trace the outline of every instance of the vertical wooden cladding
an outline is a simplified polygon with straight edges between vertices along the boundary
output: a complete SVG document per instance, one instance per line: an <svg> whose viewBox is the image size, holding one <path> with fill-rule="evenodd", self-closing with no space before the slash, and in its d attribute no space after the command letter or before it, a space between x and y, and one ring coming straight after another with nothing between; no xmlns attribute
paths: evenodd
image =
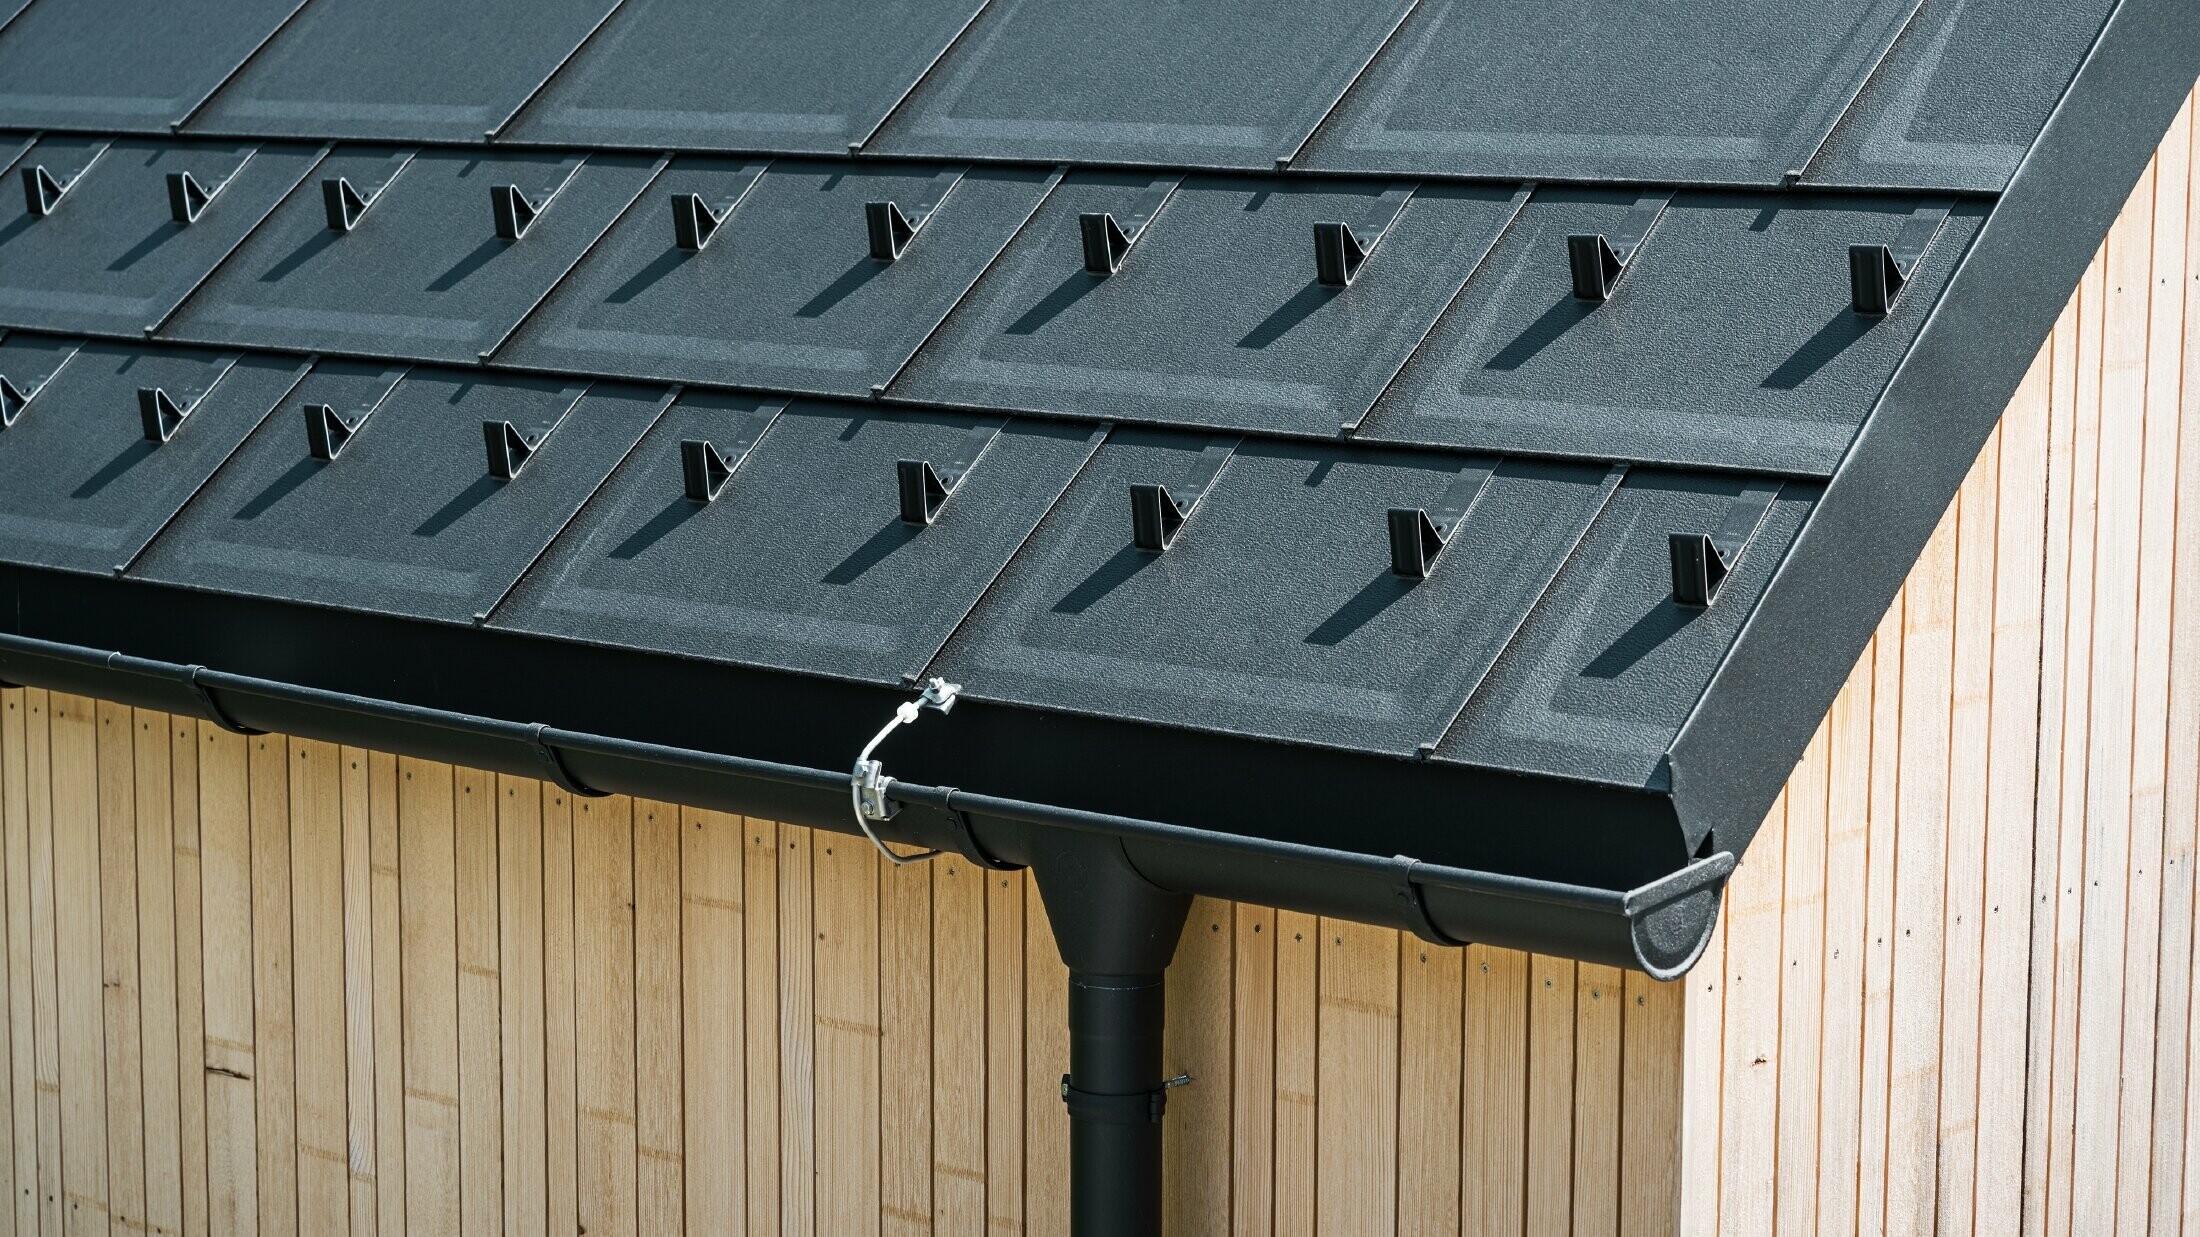
<svg viewBox="0 0 2200 1237"><path fill-rule="evenodd" d="M2200 426L2200 331L2200 217L2194 207L2193 117L2187 104L1732 882L1718 945L1687 982L1684 1232L2085 1235L2200 1231L2195 1115L2194 846L2200 815Z"/></svg>
<svg viewBox="0 0 2200 1237"><path fill-rule="evenodd" d="M278 736L250 736L43 691L0 693L0 958L0 1104L10 1132L0 1174L12 1200L0 1230L22 1233L302 1234L1067 1233L1068 1128L1056 1087L1067 1056L1065 977L1042 905L1025 874L979 871L958 857L895 870L859 840L624 797L576 800L545 784ZM1681 991L1609 970L1488 949L1442 950L1384 929L1199 899L1171 977L1168 1065L1193 1077L1168 1104L1171 1233L1667 1233L1679 1200Z"/></svg>

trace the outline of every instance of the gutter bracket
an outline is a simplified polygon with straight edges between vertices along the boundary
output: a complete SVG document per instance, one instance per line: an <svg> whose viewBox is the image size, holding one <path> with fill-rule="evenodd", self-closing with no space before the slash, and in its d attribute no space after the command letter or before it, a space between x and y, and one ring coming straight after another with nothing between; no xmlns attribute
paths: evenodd
<svg viewBox="0 0 2200 1237"><path fill-rule="evenodd" d="M943 788L944 804L942 811L955 835L957 853L981 870L1002 871L1019 871L1022 866L997 859L981 846L971 828L968 814L954 805L955 787Z"/></svg>
<svg viewBox="0 0 2200 1237"><path fill-rule="evenodd" d="M1150 1091L1121 1094L1096 1093L1072 1087L1069 1073L1061 1076L1060 1095L1071 1118L1130 1125L1159 1124L1165 1115L1167 1091L1192 1083L1193 1079L1188 1073L1179 1073Z"/></svg>
<svg viewBox="0 0 2200 1237"><path fill-rule="evenodd" d="M225 731L241 736L257 736L268 732L247 727L235 721L215 699L201 677L207 668L202 665L193 665L188 668L186 679L187 684L200 702L206 718Z"/></svg>
<svg viewBox="0 0 2200 1237"><path fill-rule="evenodd" d="M549 727L545 724L534 724L529 732L538 760L545 771L545 779L576 797L587 798L606 798L609 793L588 786L573 776L558 753L547 741L544 736Z"/></svg>
<svg viewBox="0 0 2200 1237"><path fill-rule="evenodd" d="M1417 937L1431 944L1444 947L1460 947L1471 943L1452 938L1438 929L1429 913L1419 887L1413 879L1415 870L1421 866L1421 861L1399 854L1390 861L1397 876L1394 892L1402 922Z"/></svg>

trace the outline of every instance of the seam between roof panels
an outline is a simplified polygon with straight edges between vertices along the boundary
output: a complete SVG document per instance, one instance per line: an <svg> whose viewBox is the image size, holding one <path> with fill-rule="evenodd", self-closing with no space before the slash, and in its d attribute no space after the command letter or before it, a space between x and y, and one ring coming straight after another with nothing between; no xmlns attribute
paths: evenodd
<svg viewBox="0 0 2200 1237"><path fill-rule="evenodd" d="M15 12L4 19L0 19L0 33L4 33L9 28L36 4L38 0L26 0L25 4Z"/></svg>
<svg viewBox="0 0 2200 1237"><path fill-rule="evenodd" d="M991 6L992 0L981 0L964 22L870 126L866 131L848 144L850 156L860 153L867 144L872 141L893 117L915 94L962 41Z"/></svg>
<svg viewBox="0 0 2200 1237"><path fill-rule="evenodd" d="M627 0L614 0L614 2L593 25L504 116L483 134L485 141L494 142L505 129L524 112L561 72L592 43L599 34L625 7Z"/></svg>
<svg viewBox="0 0 2200 1237"><path fill-rule="evenodd" d="M1800 188L1810 169L1830 141L1832 135L1855 107L1867 86L1878 76L1915 25L1926 4L1922 1L1913 4L1901 27L1882 49L1869 68L1857 81L1848 98L1834 113L1832 119L1801 162L1787 172L1784 187Z"/></svg>
<svg viewBox="0 0 2200 1237"><path fill-rule="evenodd" d="M650 192L675 158L672 152L664 152L634 194L578 252L561 272L552 277L543 290L489 347L478 352L477 364L488 365L495 356L564 285L577 269ZM578 177L590 155L583 154L581 166L575 169L573 176ZM751 182L752 186L764 173L760 170Z"/></svg>
<svg viewBox="0 0 2200 1237"><path fill-rule="evenodd" d="M486 627L499 609L539 565L569 528L594 506L599 496L673 407L685 395L685 387L675 384L660 394L657 406L646 423L610 468L606 469L579 503L574 504L566 516L513 576L497 597L471 618L475 627ZM567 409L568 417L601 383L591 381Z"/></svg>
<svg viewBox="0 0 2200 1237"><path fill-rule="evenodd" d="M1356 87L1362 78L1416 13L1420 10L1421 0L1410 0L1397 19L1327 105L1319 116L1287 154L1278 157L1275 162L1277 171L1285 170L1297 159Z"/></svg>
<svg viewBox="0 0 2200 1237"><path fill-rule="evenodd" d="M309 356L300 359L296 374L254 422L240 435L212 469L208 470L191 490L140 542L123 561L115 565L112 574L118 578L123 577L166 532L182 514L244 448L266 422L278 411L318 365L319 357Z"/></svg>
<svg viewBox="0 0 2200 1237"><path fill-rule="evenodd" d="M1536 181L1519 182L1510 212L1475 259L1456 286L1372 397L1351 420L1340 425L1340 432L1348 436L1356 435L1445 318L1452 313L1473 277L1483 270L1491 255L1515 226L1540 187Z"/></svg>
<svg viewBox="0 0 2200 1237"><path fill-rule="evenodd" d="M1543 609L1558 581L1565 575L1590 535L1600 524L1616 494L1634 467L1625 463L1612 463L1602 484L1603 493L1573 539L1554 565L1531 603L1521 611L1521 616L1507 633L1483 670L1470 685L1449 717L1420 750L1431 756L1442 744L1494 673L1499 663L1539 611ZM1500 457L1500 468L1506 457Z"/></svg>
<svg viewBox="0 0 2200 1237"><path fill-rule="evenodd" d="M1008 569L1025 550L1107 445L1116 429L1114 423L1104 421L1095 424L1094 429L1097 433L1084 457L1049 501L1044 509L1001 561L1000 565L976 592L969 603L927 654L915 676L906 676L912 682L920 681L935 669L946 648L967 624L971 616L992 592Z"/></svg>
<svg viewBox="0 0 2200 1237"><path fill-rule="evenodd" d="M336 142L325 143L292 185L279 194L266 211L239 235L226 252L219 258L168 307L142 329L141 338L149 339L164 329L183 308L221 271L234 259L248 241L256 235L327 161L336 147ZM254 146L255 154L260 147Z"/></svg>
<svg viewBox="0 0 2200 1237"><path fill-rule="evenodd" d="M171 133L179 131L187 124L250 65L255 59L283 33L313 0L299 0L298 4L258 41L227 71L179 116L167 123Z"/></svg>
<svg viewBox="0 0 2200 1237"><path fill-rule="evenodd" d="M1052 197L1071 169L1065 165L1056 165L1051 177L1026 214L1009 233L972 279L966 283L908 352L881 381L871 385L870 394L873 400L889 400L888 391L972 293L991 273L1001 258L1022 235Z"/></svg>

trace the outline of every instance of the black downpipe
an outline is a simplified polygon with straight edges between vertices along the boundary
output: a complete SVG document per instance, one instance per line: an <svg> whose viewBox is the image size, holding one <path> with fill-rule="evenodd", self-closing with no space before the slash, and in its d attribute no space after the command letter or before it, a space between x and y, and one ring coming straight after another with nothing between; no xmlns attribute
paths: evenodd
<svg viewBox="0 0 2200 1237"><path fill-rule="evenodd" d="M1095 835L1062 834L1040 841L1031 866L1069 974L1068 1009L1071 1060L1061 1088L1070 1123L1071 1237L1145 1237L1162 1232L1163 1119L1169 1082L1164 1065L1165 975L1189 911L1190 896L1157 888L1134 871L1117 840Z"/></svg>

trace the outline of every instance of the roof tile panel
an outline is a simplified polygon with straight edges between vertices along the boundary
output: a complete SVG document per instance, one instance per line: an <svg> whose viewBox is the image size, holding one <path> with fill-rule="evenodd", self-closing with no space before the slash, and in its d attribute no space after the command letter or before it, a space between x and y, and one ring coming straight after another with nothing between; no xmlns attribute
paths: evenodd
<svg viewBox="0 0 2200 1237"><path fill-rule="evenodd" d="M868 135L978 11L982 0L918 0L882 5L869 0L763 0L731 7L719 0L629 0L501 135L501 140L674 149L839 154Z"/></svg>
<svg viewBox="0 0 2200 1237"><path fill-rule="evenodd" d="M893 375L1031 213L1050 181L1046 173L1015 169L962 169L892 163L855 165L796 160L762 164L693 157L677 160L496 358L518 367L585 370L672 381L754 385L828 394L865 395ZM943 192L936 209L897 261L874 260L866 240L866 202L892 200L909 206ZM730 212L701 252L686 251L676 244L669 206L675 195L699 194L711 211Z"/></svg>
<svg viewBox="0 0 2200 1237"><path fill-rule="evenodd" d="M0 322L13 327L133 335L163 320L313 166L316 152L310 146L263 146L122 140L114 143L50 216L35 219L21 194L0 194ZM189 226L173 218L167 180L175 174L188 175L214 196ZM34 164L55 141L49 138L28 156Z"/></svg>
<svg viewBox="0 0 2200 1237"><path fill-rule="evenodd" d="M0 123L35 128L101 129L164 134L212 91L300 6L300 0L39 0L0 36Z"/></svg>
<svg viewBox="0 0 2200 1237"><path fill-rule="evenodd" d="M1775 0L1739 5L1566 0L1537 4L1506 4L1483 0L1431 0L1419 7L1293 165L1318 170L1580 181L1602 180L1778 185L1808 159L1917 6L1918 0Z"/></svg>
<svg viewBox="0 0 2200 1237"><path fill-rule="evenodd" d="M614 645L893 684L921 670L1093 451L1103 432L1093 427L918 413L882 413L872 405L798 400L773 417L776 402L718 394L690 394L667 414L494 619L494 625ZM699 438L724 451L760 419L770 424L711 501L696 501L684 491L680 443ZM959 458L969 463L929 526L904 522L897 501L897 463L906 459L945 468Z"/></svg>
<svg viewBox="0 0 2200 1237"><path fill-rule="evenodd" d="M1407 12L1408 0L1338 4L1320 0L1268 0L1260 4L1178 3L1171 0L995 0L865 149L877 153L1054 162L1072 161L1267 170L1294 153Z"/></svg>
<svg viewBox="0 0 2200 1237"><path fill-rule="evenodd" d="M1130 486L1180 486L1205 451L1228 449L1229 439L1126 428L1113 434L943 652L934 668L978 698L1405 755L1435 741L1594 516L1617 474L1602 467L1381 451L1347 446L1245 441L1229 457L1163 553L1133 545ZM1385 520L1390 507L1436 507L1467 477L1473 504L1423 580L1394 574Z"/></svg>
<svg viewBox="0 0 2200 1237"><path fill-rule="evenodd" d="M132 573L140 579L464 624L493 606L648 427L663 401L654 390L444 370L331 360L316 366L147 552ZM501 420L527 432L551 431L515 478L503 481L490 474L483 424ZM349 417L368 414L333 460L314 459L301 412L323 402Z"/></svg>
<svg viewBox="0 0 2200 1237"><path fill-rule="evenodd" d="M1265 177L1187 177L1138 236L1117 274L1102 277L1086 272L1079 215L1107 211L1127 220L1146 209L1175 179L1085 171L1067 178L893 386L892 396L961 406L1006 407L1106 418L1329 436L1364 413L1516 211L1519 196L1509 189L1368 181L1308 183ZM1316 275L1315 223L1354 222L1358 237L1382 239L1348 288L1324 285Z"/></svg>
<svg viewBox="0 0 2200 1237"><path fill-rule="evenodd" d="M1823 475L1836 466L1984 218L1983 206L1916 199L1797 194L1683 193L1666 208L1605 302L1576 300L1569 277L1567 236L1616 232L1638 198L1631 192L1550 189L1532 201L1369 418L1363 437L1462 447ZM1946 216L1889 315L1872 318L1853 309L1848 250L1853 244L1892 244L1917 213Z"/></svg>
<svg viewBox="0 0 2200 1237"><path fill-rule="evenodd" d="M169 338L413 359L472 362L500 342L640 192L650 176L650 161L639 156L501 151L492 156L447 149L413 150L346 146L329 155L173 318L163 333ZM533 225L516 241L500 240L493 229L492 191L513 184L537 202L555 191ZM331 227L325 199L328 184L342 178L371 203L348 233Z"/></svg>
<svg viewBox="0 0 2200 1237"><path fill-rule="evenodd" d="M506 122L614 7L614 0L317 0L304 8L192 118L191 129L206 133L425 141L476 141Z"/></svg>

